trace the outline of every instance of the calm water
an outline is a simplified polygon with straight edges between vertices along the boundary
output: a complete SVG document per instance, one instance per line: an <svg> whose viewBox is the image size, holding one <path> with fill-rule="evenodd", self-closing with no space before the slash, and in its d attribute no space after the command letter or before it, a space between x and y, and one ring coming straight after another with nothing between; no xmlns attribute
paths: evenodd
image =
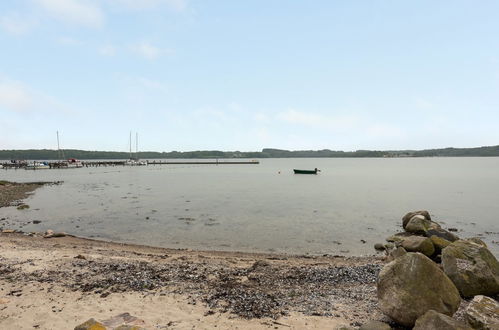
<svg viewBox="0 0 499 330"><path fill-rule="evenodd" d="M499 230L499 158L399 158L395 159L263 159L259 165L180 165L133 167L116 167L34 171L18 170L0 170L0 179L16 181L46 181L63 180L65 184L40 188L27 202L32 208L20 211L12 207L0 209L0 216L8 218L14 227L31 220L42 220L41 224L23 226L24 231L39 231L50 229L82 236L167 247L182 248L296 253L357 255L374 253L372 245L400 229L401 218L408 210L429 209L435 219L448 227L459 227L461 237L482 235L495 255L499 254ZM292 168L311 169L316 167L323 171L318 175L293 175Z"/></svg>

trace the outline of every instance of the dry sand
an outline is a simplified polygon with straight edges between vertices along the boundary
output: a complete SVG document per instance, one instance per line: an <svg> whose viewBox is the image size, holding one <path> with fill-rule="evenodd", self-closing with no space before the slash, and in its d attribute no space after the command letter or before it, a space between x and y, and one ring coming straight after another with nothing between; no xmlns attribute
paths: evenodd
<svg viewBox="0 0 499 330"><path fill-rule="evenodd" d="M369 319L384 319L376 306L375 280L381 261L374 258L308 257L238 253L175 250L104 242L72 237L46 238L18 233L2 233L0 237L0 329L70 329L92 317L98 320L105 320L122 313L128 313L143 320L146 329L229 329L291 328L331 329L338 325L358 325Z"/></svg>

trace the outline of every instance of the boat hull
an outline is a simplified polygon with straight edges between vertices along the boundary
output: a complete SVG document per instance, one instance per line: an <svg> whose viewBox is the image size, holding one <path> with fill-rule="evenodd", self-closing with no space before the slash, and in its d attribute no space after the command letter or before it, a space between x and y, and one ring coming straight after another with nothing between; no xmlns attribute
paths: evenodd
<svg viewBox="0 0 499 330"><path fill-rule="evenodd" d="M313 170L304 170L294 169L294 174L317 174L318 170L317 169Z"/></svg>

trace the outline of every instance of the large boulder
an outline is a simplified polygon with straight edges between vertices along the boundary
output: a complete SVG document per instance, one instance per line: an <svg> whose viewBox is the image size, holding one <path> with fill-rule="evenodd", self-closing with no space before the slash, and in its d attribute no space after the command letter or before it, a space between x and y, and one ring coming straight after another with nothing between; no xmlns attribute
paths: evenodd
<svg viewBox="0 0 499 330"><path fill-rule="evenodd" d="M407 213L402 219L403 227L405 228L410 219L416 215L421 215L428 220L431 220L431 217L428 211L424 210L419 210L421 211L416 211Z"/></svg>
<svg viewBox="0 0 499 330"><path fill-rule="evenodd" d="M431 256L434 254L435 250L434 246L430 238L417 236L412 236L404 239L401 245L406 251L411 252L418 252L422 253L427 256Z"/></svg>
<svg viewBox="0 0 499 330"><path fill-rule="evenodd" d="M408 221L404 229L408 232L416 234L424 234L430 229L431 223L432 222L424 217L425 216L419 215L415 215Z"/></svg>
<svg viewBox="0 0 499 330"><path fill-rule="evenodd" d="M430 310L424 314L424 315L417 319L415 326L412 330L474 330L466 325L446 315L437 312L433 310Z"/></svg>
<svg viewBox="0 0 499 330"><path fill-rule="evenodd" d="M444 229L440 228L431 228L426 231L425 235L428 237L435 236L442 238L448 241L453 242L459 240L458 236Z"/></svg>
<svg viewBox="0 0 499 330"><path fill-rule="evenodd" d="M460 240L453 243L442 250L442 264L444 271L454 283L463 297L471 297L477 295L494 295L499 293L499 263L492 253L484 245L468 240Z"/></svg>
<svg viewBox="0 0 499 330"><path fill-rule="evenodd" d="M485 296L479 295L474 298L467 307L465 311L465 316L468 323L475 329L485 329L483 330L495 329L495 330L499 329L499 303L493 299Z"/></svg>
<svg viewBox="0 0 499 330"><path fill-rule="evenodd" d="M436 253L439 254L443 249L451 244L451 242L435 235L431 236L430 238L435 248Z"/></svg>
<svg viewBox="0 0 499 330"><path fill-rule="evenodd" d="M378 278L377 287L377 293L379 301L379 306L382 311L396 322L402 325L410 327L414 325L415 321L429 310L433 310L451 316L455 313L459 306L461 301L459 293L455 286L452 282L435 263L421 253L408 253L397 258L393 261L387 264L381 271Z"/></svg>

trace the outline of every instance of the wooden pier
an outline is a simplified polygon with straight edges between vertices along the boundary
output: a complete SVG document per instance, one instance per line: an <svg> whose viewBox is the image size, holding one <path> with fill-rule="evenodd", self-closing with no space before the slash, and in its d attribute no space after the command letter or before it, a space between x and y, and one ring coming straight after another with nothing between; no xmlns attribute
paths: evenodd
<svg viewBox="0 0 499 330"><path fill-rule="evenodd" d="M81 161L82 167L97 167L120 166L138 166L161 165L257 165L261 162L257 160L245 161L234 161L213 159L215 160L197 160L193 161L181 160L177 161L155 160L151 160L144 164L131 164L126 160L100 161L99 160ZM4 169L17 169L26 168L28 163L26 162L18 162L14 163L10 162L0 162L1 167ZM62 166L62 162L56 161L58 162L48 162L50 169L55 169L66 168L68 167Z"/></svg>

